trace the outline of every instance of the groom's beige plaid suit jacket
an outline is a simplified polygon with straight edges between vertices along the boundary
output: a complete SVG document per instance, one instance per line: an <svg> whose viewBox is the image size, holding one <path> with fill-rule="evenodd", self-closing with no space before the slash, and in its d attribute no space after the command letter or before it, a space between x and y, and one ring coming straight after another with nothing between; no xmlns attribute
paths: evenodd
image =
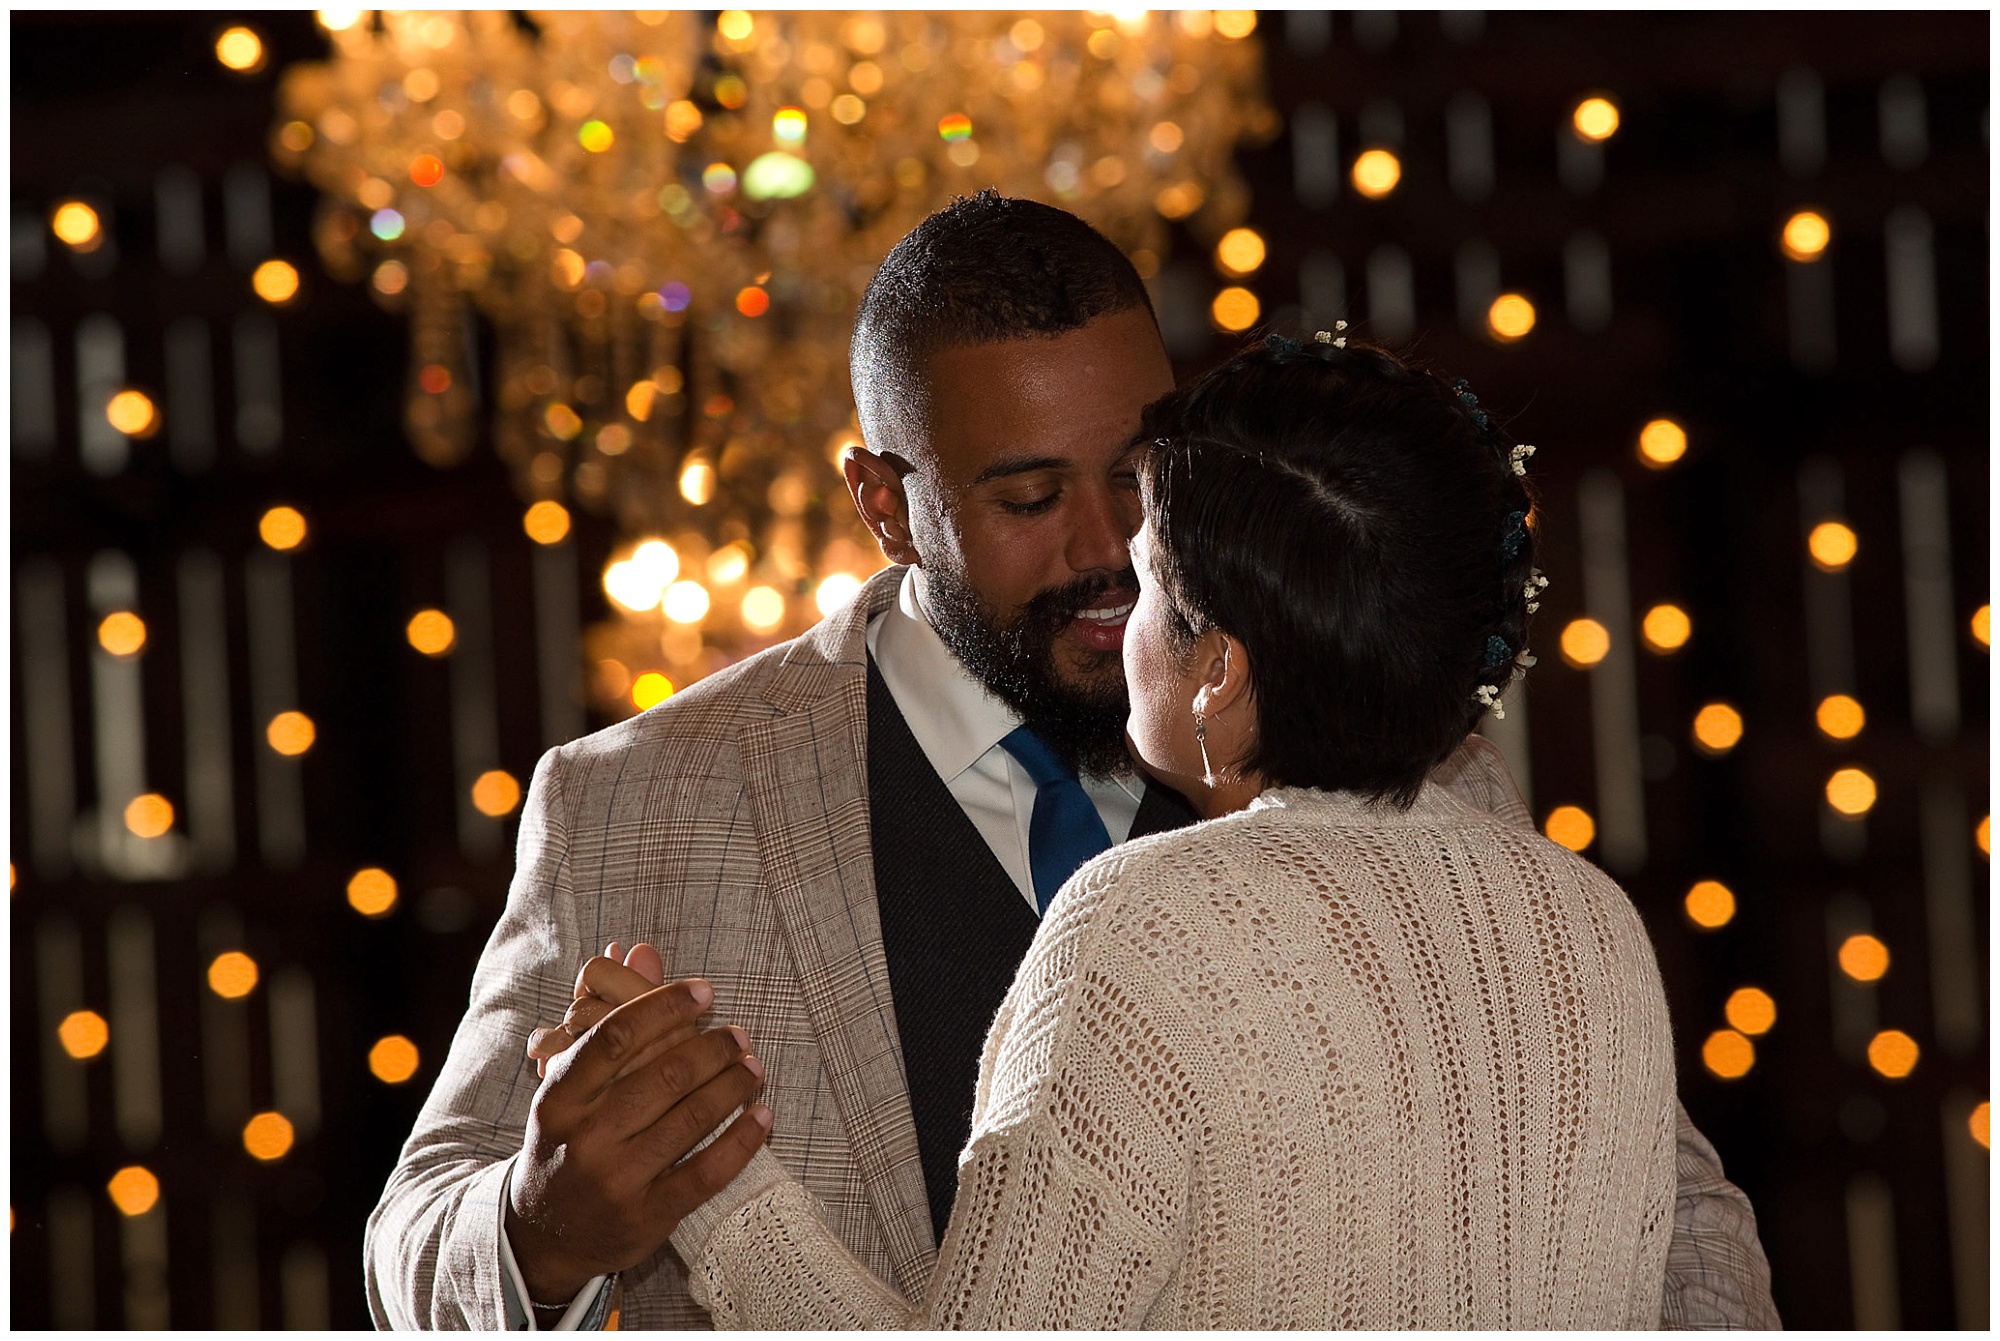
<svg viewBox="0 0 2000 1341"><path fill-rule="evenodd" d="M499 1247L504 1191L539 1081L523 1050L529 1031L566 1011L578 966L612 939L658 944L670 977L701 975L716 986L716 1018L746 1027L767 1070L763 1097L776 1114L770 1148L819 1197L831 1226L869 1267L913 1300L921 1296L936 1250L891 998L875 897L867 759L866 622L894 601L903 569L877 574L850 605L807 633L696 684L657 708L544 755L524 806L510 898L475 972L469 1009L370 1223L365 1250L369 1304L379 1326L499 1329L505 1326ZM622 1329L708 1325L669 1246L622 1276ZM1495 750L1477 736L1440 770L1440 780L1484 808L1530 822ZM1733 1260L1731 1226L1705 1252Z"/></svg>

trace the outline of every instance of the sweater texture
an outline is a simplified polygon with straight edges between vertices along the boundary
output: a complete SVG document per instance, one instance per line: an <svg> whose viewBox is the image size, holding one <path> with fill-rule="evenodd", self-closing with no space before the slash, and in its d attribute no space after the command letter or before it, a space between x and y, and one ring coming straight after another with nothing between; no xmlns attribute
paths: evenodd
<svg viewBox="0 0 2000 1341"><path fill-rule="evenodd" d="M766 1152L674 1234L695 1296L722 1327L1566 1328L1658 1327L1676 1181L1673 1053L1664 995L1645 929L1619 887L1583 859L1429 785L1407 812L1301 788L1269 791L1244 812L1115 847L1075 874L1049 910L988 1034L950 1228L922 1298L905 1298L869 1271L826 1226L812 1197Z"/></svg>

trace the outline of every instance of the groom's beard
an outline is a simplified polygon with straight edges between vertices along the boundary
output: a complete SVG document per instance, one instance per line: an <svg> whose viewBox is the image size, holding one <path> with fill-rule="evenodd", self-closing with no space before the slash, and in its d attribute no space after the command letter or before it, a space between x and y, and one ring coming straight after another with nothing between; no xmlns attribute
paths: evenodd
<svg viewBox="0 0 2000 1341"><path fill-rule="evenodd" d="M1092 653L1089 678L1082 684L1064 684L1057 676L1054 643L1078 613L1099 603L1108 592L1136 590L1136 575L1132 570L1107 578L1083 578L1034 596L1011 621L991 609L958 570L937 566L926 567L925 607L940 637L981 684L1021 715L1027 725L1080 773L1104 777L1131 769L1124 736L1129 708L1120 652Z"/></svg>

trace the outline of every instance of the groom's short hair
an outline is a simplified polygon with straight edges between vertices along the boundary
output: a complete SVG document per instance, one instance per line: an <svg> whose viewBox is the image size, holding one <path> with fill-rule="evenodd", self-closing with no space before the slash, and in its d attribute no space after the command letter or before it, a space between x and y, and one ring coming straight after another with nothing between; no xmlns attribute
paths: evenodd
<svg viewBox="0 0 2000 1341"><path fill-rule="evenodd" d="M891 446L877 439L894 436L892 403L921 404L920 384L929 357L945 349L1067 333L1103 316L1141 308L1152 314L1151 302L1135 267L1119 248L1074 214L1030 200L1006 197L991 189L960 198L925 219L893 248L872 279L860 304L850 347L851 378L863 431L872 446Z"/></svg>

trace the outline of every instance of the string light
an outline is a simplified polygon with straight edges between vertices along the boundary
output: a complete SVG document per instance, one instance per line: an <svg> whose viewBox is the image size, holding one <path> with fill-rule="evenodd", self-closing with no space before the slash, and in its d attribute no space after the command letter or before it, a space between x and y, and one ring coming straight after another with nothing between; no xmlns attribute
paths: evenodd
<svg viewBox="0 0 2000 1341"><path fill-rule="evenodd" d="M570 512L560 503L552 500L541 500L530 506L523 515L523 530L534 543L547 546L559 543L568 535L571 524Z"/></svg>
<svg viewBox="0 0 2000 1341"><path fill-rule="evenodd" d="M782 594L771 586L757 586L746 593L742 601L741 612L744 623L754 630L765 632L775 628L784 620L786 606Z"/></svg>
<svg viewBox="0 0 2000 1341"><path fill-rule="evenodd" d="M1683 609L1670 603L1661 603L1650 608L1642 619L1642 635L1649 648L1660 653L1675 651L1685 645L1691 635L1691 620Z"/></svg>
<svg viewBox="0 0 2000 1341"><path fill-rule="evenodd" d="M153 1209L160 1199L160 1185L156 1176L142 1165L131 1165L119 1169L107 1183L107 1191L111 1200L120 1213L128 1217L138 1217Z"/></svg>
<svg viewBox="0 0 2000 1341"><path fill-rule="evenodd" d="M1211 318L1216 326L1227 332L1240 332L1254 325L1261 314L1261 303L1253 292L1241 286L1229 286L1218 292L1211 304Z"/></svg>
<svg viewBox="0 0 2000 1341"><path fill-rule="evenodd" d="M1836 771L1828 780L1825 790L1826 798L1835 811L1849 817L1858 817L1866 814L1875 804L1877 797L1877 786L1871 775L1859 767L1848 767Z"/></svg>
<svg viewBox="0 0 2000 1341"><path fill-rule="evenodd" d="M707 614L711 606L711 598L707 589L700 583L692 580L683 580L670 584L663 596L660 606L668 619L679 624L698 624Z"/></svg>
<svg viewBox="0 0 2000 1341"><path fill-rule="evenodd" d="M1969 1134L1983 1148L1990 1149L1990 1101L1982 1100L1972 1109L1967 1122Z"/></svg>
<svg viewBox="0 0 2000 1341"><path fill-rule="evenodd" d="M1839 521L1827 521L1814 526L1808 537L1808 551L1815 565L1827 572L1837 572L1846 568L1853 560L1858 550L1858 538L1851 528Z"/></svg>
<svg viewBox="0 0 2000 1341"><path fill-rule="evenodd" d="M1562 805L1551 811L1544 824L1544 831L1549 840L1578 853L1590 845L1595 836L1595 822L1588 812L1574 805Z"/></svg>
<svg viewBox="0 0 2000 1341"><path fill-rule="evenodd" d="M157 429L159 420L157 409L150 397L137 390L128 389L116 393L106 402L105 413L106 420L114 430L129 437L142 438L150 437Z"/></svg>
<svg viewBox="0 0 2000 1341"><path fill-rule="evenodd" d="M264 44L254 31L246 27L234 26L225 30L217 37L214 48L217 59L224 67L239 73L254 73L263 66L265 57Z"/></svg>
<svg viewBox="0 0 2000 1341"><path fill-rule="evenodd" d="M166 798L157 793L146 793L135 798L126 805L123 815L125 826L134 836L144 839L158 838L170 831L174 818L174 808Z"/></svg>
<svg viewBox="0 0 2000 1341"><path fill-rule="evenodd" d="M1982 648L1990 648L1990 604L1982 604L1974 613L1970 622L1970 628L1974 638Z"/></svg>
<svg viewBox="0 0 2000 1341"><path fill-rule="evenodd" d="M1755 1049L1750 1039L1736 1029L1731 1028L1718 1030L1710 1034L1702 1048L1703 1065L1714 1075L1723 1080L1738 1079L1747 1074L1755 1064Z"/></svg>
<svg viewBox="0 0 2000 1341"><path fill-rule="evenodd" d="M633 682L630 692L631 703L640 711L645 711L670 698L676 690L673 682L666 676L657 672L647 672L638 676Z"/></svg>
<svg viewBox="0 0 2000 1341"><path fill-rule="evenodd" d="M1524 338L1533 330L1538 316L1533 305L1525 296L1516 293L1507 293L1496 298L1489 307L1487 319L1489 332L1498 340L1511 343Z"/></svg>
<svg viewBox="0 0 2000 1341"><path fill-rule="evenodd" d="M279 1112L267 1111L253 1116L243 1129L242 1143L247 1153L261 1162L272 1162L282 1158L292 1149L295 1137L294 1125Z"/></svg>
<svg viewBox="0 0 2000 1341"><path fill-rule="evenodd" d="M101 219L95 209L82 201L73 200L60 203L51 215L51 230L58 239L75 251L84 252L94 251L102 242Z"/></svg>
<svg viewBox="0 0 2000 1341"><path fill-rule="evenodd" d="M103 1017L94 1011L78 1010L67 1015L58 1026L57 1035L61 1046L72 1059L89 1060L101 1054L109 1042L109 1028Z"/></svg>
<svg viewBox="0 0 2000 1341"><path fill-rule="evenodd" d="M1817 707L1815 716L1818 727L1825 735L1839 740L1851 739L1865 727L1866 715L1862 705L1853 697L1842 694L1828 695Z"/></svg>
<svg viewBox="0 0 2000 1341"><path fill-rule="evenodd" d="M282 505L269 508L259 519L258 528L260 539L271 549L282 552L295 549L303 543L308 533L308 526L301 512L291 506Z"/></svg>
<svg viewBox="0 0 2000 1341"><path fill-rule="evenodd" d="M1587 617L1574 620L1564 627L1560 636L1560 647L1565 660L1575 668L1585 668L1596 665L1608 654L1610 643L1608 630L1598 621Z"/></svg>
<svg viewBox="0 0 2000 1341"><path fill-rule="evenodd" d="M1990 857L1990 814L1982 817L1975 829L1975 842L1982 854Z"/></svg>
<svg viewBox="0 0 2000 1341"><path fill-rule="evenodd" d="M1727 754L1740 740L1744 729L1741 714L1728 703L1715 702L1703 706L1695 716L1692 729L1693 738L1700 749L1711 755Z"/></svg>
<svg viewBox="0 0 2000 1341"><path fill-rule="evenodd" d="M520 801L521 789L514 777L506 771L497 769L484 772L474 783L469 794L473 804L481 813L494 818L502 817L512 812Z"/></svg>
<svg viewBox="0 0 2000 1341"><path fill-rule="evenodd" d="M1818 260L1830 243L1831 229L1825 217L1815 211L1805 210L1793 214L1785 223L1781 237L1783 251L1788 258L1796 262L1808 263Z"/></svg>
<svg viewBox="0 0 2000 1341"><path fill-rule="evenodd" d="M240 999L254 990L259 980L259 966L250 956L240 951L228 951L217 956L211 963L207 972L207 982L212 991L226 999Z"/></svg>
<svg viewBox="0 0 2000 1341"><path fill-rule="evenodd" d="M147 640L147 629L143 620L132 611L117 611L106 616L99 624L97 634L99 645L107 652L116 657L132 657L142 650Z"/></svg>
<svg viewBox="0 0 2000 1341"><path fill-rule="evenodd" d="M309 716L297 710L288 710L273 717L266 729L266 739L272 749L280 755L291 757L302 755L310 749L316 740L316 728Z"/></svg>
<svg viewBox="0 0 2000 1341"><path fill-rule="evenodd" d="M1755 987L1743 987L1731 994L1724 1005L1724 1015L1730 1025L1744 1035L1755 1037L1765 1034L1774 1026L1777 1016L1775 1002L1767 992Z"/></svg>
<svg viewBox="0 0 2000 1341"><path fill-rule="evenodd" d="M273 259L262 262L252 274L252 288L258 297L273 305L283 305L291 301L299 291L300 279L297 269L283 260Z"/></svg>
<svg viewBox="0 0 2000 1341"><path fill-rule="evenodd" d="M1266 244L1262 236L1251 228L1237 228L1226 232L1216 246L1214 254L1216 263L1223 272L1239 278L1254 273L1263 265L1266 257Z"/></svg>
<svg viewBox="0 0 2000 1341"><path fill-rule="evenodd" d="M394 877L381 868L369 867L357 871L349 880L346 889L347 901L355 911L366 917L379 918L388 914L398 902L398 888Z"/></svg>
<svg viewBox="0 0 2000 1341"><path fill-rule="evenodd" d="M1593 143L1606 141L1618 130L1621 118L1617 107L1608 97L1597 95L1583 99L1575 108L1572 115L1572 127L1579 138Z"/></svg>
<svg viewBox="0 0 2000 1341"><path fill-rule="evenodd" d="M1906 1078L1914 1069L1920 1057L1920 1048L1913 1038L1901 1030L1889 1029L1878 1032L1868 1044L1867 1055L1872 1068L1889 1080Z"/></svg>
<svg viewBox="0 0 2000 1341"><path fill-rule="evenodd" d="M406 625L406 638L412 648L429 657L442 657L451 651L455 643L455 624L444 611L428 607L414 614Z"/></svg>
<svg viewBox="0 0 2000 1341"><path fill-rule="evenodd" d="M822 616L827 617L849 604L862 588L861 579L847 573L834 573L825 578L819 585L815 593L815 604Z"/></svg>
<svg viewBox="0 0 2000 1341"><path fill-rule="evenodd" d="M1385 149L1376 148L1365 151L1355 160L1351 175L1356 190L1370 200L1384 198L1394 191L1400 180L1402 169L1400 161L1395 154Z"/></svg>
<svg viewBox="0 0 2000 1341"><path fill-rule="evenodd" d="M411 1078L418 1069L420 1059L417 1047L410 1039L401 1035L389 1035L378 1040L371 1048L368 1055L368 1063L371 1075L386 1084L400 1084Z"/></svg>
<svg viewBox="0 0 2000 1341"><path fill-rule="evenodd" d="M1737 903L1734 894L1726 885L1714 880L1703 880L1695 883L1684 898L1684 908L1689 919L1697 926L1705 930L1715 930L1728 924L1735 917Z"/></svg>
<svg viewBox="0 0 2000 1341"><path fill-rule="evenodd" d="M1672 419L1660 418L1649 421L1641 430L1638 441L1638 452L1643 463L1655 469L1663 468L1680 460L1686 453L1688 440L1684 429Z"/></svg>
<svg viewBox="0 0 2000 1341"><path fill-rule="evenodd" d="M1875 982L1885 975L1890 965L1890 954L1886 945L1872 934L1858 933L1847 937L1838 948L1836 958L1842 972L1857 982Z"/></svg>

